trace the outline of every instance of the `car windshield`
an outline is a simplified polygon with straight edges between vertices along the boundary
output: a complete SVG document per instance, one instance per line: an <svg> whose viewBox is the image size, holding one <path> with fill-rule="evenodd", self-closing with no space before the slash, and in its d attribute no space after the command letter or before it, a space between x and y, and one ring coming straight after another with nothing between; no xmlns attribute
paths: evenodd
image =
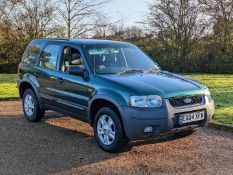
<svg viewBox="0 0 233 175"><path fill-rule="evenodd" d="M159 69L159 68L156 63L138 48L136 46L128 44L97 44L93 45L89 45L85 46L85 49L88 56L89 61L96 73L103 74L116 74L145 72Z"/></svg>

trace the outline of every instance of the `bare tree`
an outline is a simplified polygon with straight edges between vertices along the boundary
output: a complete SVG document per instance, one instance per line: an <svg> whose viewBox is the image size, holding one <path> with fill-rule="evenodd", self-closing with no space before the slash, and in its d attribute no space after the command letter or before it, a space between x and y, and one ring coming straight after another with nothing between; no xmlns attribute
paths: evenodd
<svg viewBox="0 0 233 175"><path fill-rule="evenodd" d="M162 40L164 47L173 48L174 52L173 57L176 57L182 65L182 67L185 67L185 63L187 59L187 56L195 39L198 39L204 32L206 26L205 23L205 18L203 18L202 10L200 6L198 6L198 2L195 0L155 0L154 2L149 4L149 9L150 11L146 21L149 25L150 31Z"/></svg>
<svg viewBox="0 0 233 175"><path fill-rule="evenodd" d="M127 39L135 39L139 38L138 39L143 37L144 36L144 32L143 32L142 28L140 28L136 26L131 26L133 27L127 27L125 30L124 38L125 37Z"/></svg>
<svg viewBox="0 0 233 175"><path fill-rule="evenodd" d="M199 2L205 6L205 8L209 14L214 18L212 19L218 19L216 18L222 17L226 20L229 20L233 18L233 1L231 0L199 0Z"/></svg>
<svg viewBox="0 0 233 175"><path fill-rule="evenodd" d="M121 24L117 24L109 26L109 38L112 39L116 40L120 40L124 39L125 29L124 25L123 24L122 22Z"/></svg>
<svg viewBox="0 0 233 175"><path fill-rule="evenodd" d="M9 19L10 16L13 11L18 3L21 1L19 0L0 0L0 21L4 20Z"/></svg>
<svg viewBox="0 0 233 175"><path fill-rule="evenodd" d="M50 35L55 31L54 26L57 28L57 26L55 26L54 20L54 16L55 8L52 4L52 0L22 0L18 6L15 12L14 19L15 26L16 26L18 31L22 31L24 34L28 39L46 37Z"/></svg>
<svg viewBox="0 0 233 175"><path fill-rule="evenodd" d="M109 27L113 24L111 23L105 18L100 18L100 20L97 20L95 24L94 32L94 36L92 37L102 39L107 38L107 37L109 34Z"/></svg>
<svg viewBox="0 0 233 175"><path fill-rule="evenodd" d="M67 29L67 35L69 38L72 37L78 37L92 30L93 30L97 20L103 15L101 12L101 8L104 4L108 2L110 0L94 0L96 1L90 0L59 0L57 1L58 5L58 11L60 15L65 22Z"/></svg>
<svg viewBox="0 0 233 175"><path fill-rule="evenodd" d="M118 20L110 22L110 20L106 17L102 17L100 18L95 23L94 29L93 31L94 33L93 38L104 39L109 39L110 37L110 35L114 35L116 34L112 31L114 27L114 29L115 29L119 27L120 26L116 26L120 24L121 20ZM122 27L121 27L123 31L123 25L121 24Z"/></svg>
<svg viewBox="0 0 233 175"><path fill-rule="evenodd" d="M207 14L210 18L214 27L214 31L215 37L219 37L218 38L223 45L224 50L226 49L227 45L231 43L232 42L232 38L231 35L233 35L233 1L231 0L199 0L199 2L203 5L205 9Z"/></svg>

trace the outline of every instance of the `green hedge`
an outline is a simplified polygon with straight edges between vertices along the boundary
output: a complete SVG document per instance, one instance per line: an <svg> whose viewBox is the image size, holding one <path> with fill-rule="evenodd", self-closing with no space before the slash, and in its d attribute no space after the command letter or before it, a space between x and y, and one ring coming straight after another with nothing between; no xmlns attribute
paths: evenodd
<svg viewBox="0 0 233 175"><path fill-rule="evenodd" d="M177 68L179 66L172 66L171 64L167 63L160 63L160 66L166 70L169 71L173 72L186 73L218 73L222 74L223 73L228 74L232 74L233 72L233 64L223 64L216 66L216 64L208 64L204 63L194 64L186 67L185 69ZM10 63L8 64L0 64L0 73L17 73L18 63Z"/></svg>
<svg viewBox="0 0 233 175"><path fill-rule="evenodd" d="M8 64L0 64L0 73L17 73L18 63L10 63Z"/></svg>

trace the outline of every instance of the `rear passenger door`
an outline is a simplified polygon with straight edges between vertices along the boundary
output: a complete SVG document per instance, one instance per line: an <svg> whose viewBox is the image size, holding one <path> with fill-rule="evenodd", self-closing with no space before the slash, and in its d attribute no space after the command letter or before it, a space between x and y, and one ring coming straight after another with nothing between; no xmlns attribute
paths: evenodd
<svg viewBox="0 0 233 175"><path fill-rule="evenodd" d="M47 104L53 104L54 100L53 98L54 96L54 77L57 66L58 59L60 56L61 49L61 45L59 44L48 43L43 49L43 50L40 55L38 63L34 73L36 78L39 84L39 90L38 88L41 98L41 100Z"/></svg>

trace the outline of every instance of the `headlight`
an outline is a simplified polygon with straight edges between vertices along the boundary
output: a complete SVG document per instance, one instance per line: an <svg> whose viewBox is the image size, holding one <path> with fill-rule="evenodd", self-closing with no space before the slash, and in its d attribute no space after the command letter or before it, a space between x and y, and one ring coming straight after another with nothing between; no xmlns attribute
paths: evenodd
<svg viewBox="0 0 233 175"><path fill-rule="evenodd" d="M211 93L207 87L206 89L205 89L203 94L208 97L209 102L212 100L211 95Z"/></svg>
<svg viewBox="0 0 233 175"><path fill-rule="evenodd" d="M160 96L154 95L150 95L148 96L131 96L130 99L130 104L131 106L140 107L161 107L162 105L162 98Z"/></svg>
<svg viewBox="0 0 233 175"><path fill-rule="evenodd" d="M204 95L208 96L212 95L211 94L208 88L207 87L204 91Z"/></svg>

